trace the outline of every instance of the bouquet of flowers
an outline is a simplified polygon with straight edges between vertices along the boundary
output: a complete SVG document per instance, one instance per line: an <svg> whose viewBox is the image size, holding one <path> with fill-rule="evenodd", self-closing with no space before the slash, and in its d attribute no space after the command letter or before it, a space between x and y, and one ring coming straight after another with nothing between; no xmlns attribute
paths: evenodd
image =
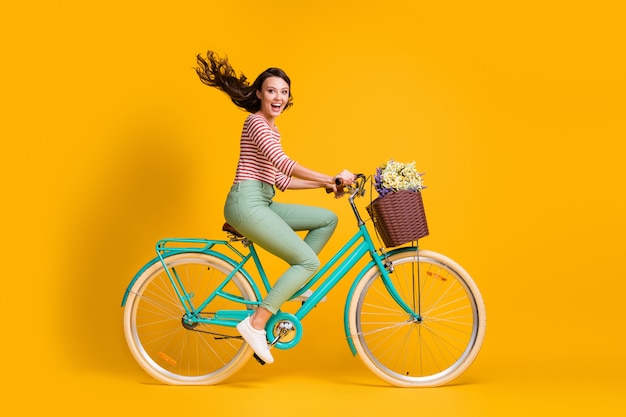
<svg viewBox="0 0 626 417"><path fill-rule="evenodd" d="M408 163L397 162L391 159L376 169L376 173L374 177L374 186L380 196L383 197L392 192L402 190L406 190L418 192L425 188L423 184L422 177L425 173L419 173L415 167L415 161Z"/></svg>

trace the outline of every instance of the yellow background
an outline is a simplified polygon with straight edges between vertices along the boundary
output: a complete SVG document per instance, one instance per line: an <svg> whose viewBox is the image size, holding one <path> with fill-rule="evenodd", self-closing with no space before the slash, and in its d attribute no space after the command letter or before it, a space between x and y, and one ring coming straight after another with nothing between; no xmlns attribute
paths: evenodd
<svg viewBox="0 0 626 417"><path fill-rule="evenodd" d="M15 404L23 415L56 411L67 415L100 412L106 415L260 415L268 413L307 415L624 415L625 362L624 289L624 156L625 122L624 7L622 1L368 1L182 2L115 1L11 2L0 14L2 106L4 259L2 301L2 394L4 407ZM487 305L488 327L484 347L472 368L450 387L410 390L387 387L350 354L340 327L347 281L305 320L304 341L293 350L277 352L277 364L261 368L253 362L224 384L213 387L169 387L156 384L132 359L124 341L120 302L127 283L152 253L156 239L172 236L221 237L222 204L236 164L238 137L245 114L234 107L224 95L201 84L194 73L195 56L209 49L228 55L235 67L252 79L268 66L281 66L291 76L295 105L278 120L287 152L303 164L331 174L345 168L370 174L385 159L415 160L429 187L424 195L431 235L422 241L422 247L445 253L466 267L479 284ZM320 190L281 194L282 201L305 201L334 209L343 219L326 255L354 230L346 201L329 199Z"/></svg>

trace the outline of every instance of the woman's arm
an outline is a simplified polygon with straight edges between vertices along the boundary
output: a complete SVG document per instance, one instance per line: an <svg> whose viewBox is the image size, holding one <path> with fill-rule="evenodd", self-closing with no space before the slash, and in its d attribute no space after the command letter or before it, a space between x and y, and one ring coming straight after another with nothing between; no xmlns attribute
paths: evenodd
<svg viewBox="0 0 626 417"><path fill-rule="evenodd" d="M329 176L315 171L307 168L303 166L298 163L296 163L293 168L292 175L295 179L306 180L306 182L312 183L310 187L306 188L314 188L325 187L330 184L334 184L334 177Z"/></svg>
<svg viewBox="0 0 626 417"><path fill-rule="evenodd" d="M334 177L329 176L312 170L302 166L297 163L296 164L293 169L291 181L287 189L303 189L324 188L333 191L337 196L341 196L343 192L337 189L337 186L335 182L336 179L340 179L342 184L350 184L354 182L357 176L346 170L342 171L341 173Z"/></svg>
<svg viewBox="0 0 626 417"><path fill-rule="evenodd" d="M307 180L295 177L292 177L287 189L297 190L298 189L311 189L320 188L333 189L333 183L322 183L315 181Z"/></svg>
<svg viewBox="0 0 626 417"><path fill-rule="evenodd" d="M356 176L348 170L344 170L337 175L332 177L312 170L304 167L297 163L293 166L292 176L301 179L319 183L318 187L326 187L330 184L334 186L336 179L341 179L340 183L347 184L352 184L356 180Z"/></svg>

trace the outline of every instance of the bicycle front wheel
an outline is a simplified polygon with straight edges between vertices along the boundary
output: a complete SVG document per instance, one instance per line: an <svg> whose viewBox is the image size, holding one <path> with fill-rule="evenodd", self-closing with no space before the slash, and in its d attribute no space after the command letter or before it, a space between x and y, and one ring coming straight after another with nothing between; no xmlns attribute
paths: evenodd
<svg viewBox="0 0 626 417"><path fill-rule="evenodd" d="M127 343L134 357L145 371L161 382L173 385L206 385L218 383L229 377L243 366L252 354L252 350L243 342L235 328L185 320L185 312L179 294L181 288L175 288L161 262L156 262L140 275L130 290L124 310L124 326ZM224 282L233 269L230 264L214 256L200 253L182 253L165 258L166 263L172 276L176 276L184 290L183 296L195 310ZM257 300L254 290L242 274L236 273L220 291L229 294L228 298L218 296L199 313L202 318L211 318L218 310L240 310L253 308L235 300Z"/></svg>
<svg viewBox="0 0 626 417"><path fill-rule="evenodd" d="M372 268L356 286L349 308L349 324L352 339L359 355L367 367L382 379L394 385L404 387L432 387L446 384L461 375L475 359L481 347L485 333L485 307L477 286L467 272L453 261L443 255L428 251L408 250L389 256L394 271L390 274L391 285L412 311L408 312L396 302L385 284L377 267Z"/></svg>

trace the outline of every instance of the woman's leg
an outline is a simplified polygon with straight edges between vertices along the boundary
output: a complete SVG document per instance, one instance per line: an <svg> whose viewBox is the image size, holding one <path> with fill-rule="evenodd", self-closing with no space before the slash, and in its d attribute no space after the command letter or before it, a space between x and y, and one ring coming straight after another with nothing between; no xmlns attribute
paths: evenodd
<svg viewBox="0 0 626 417"><path fill-rule="evenodd" d="M273 186L257 181L247 181L232 185L224 209L224 214L226 221L251 240L256 241L252 236L259 233L255 225L265 217L265 213L270 212L269 205L274 194ZM258 307L253 314L240 322L236 327L243 338L260 358L266 363L273 363L274 361L268 346L266 333L264 329L267 322L273 313L262 307Z"/></svg>
<svg viewBox="0 0 626 417"><path fill-rule="evenodd" d="M338 223L338 219L335 213L329 210L320 207L292 204L288 204L272 202L270 208L280 216L290 227L293 231L308 231L304 240L314 251L318 255L331 237Z"/></svg>
<svg viewBox="0 0 626 417"><path fill-rule="evenodd" d="M262 215L254 215L253 227L247 227L245 231L238 229L256 244L276 256L287 262L290 266L275 283L272 289L265 298L261 306L273 313L277 312L281 305L295 294L311 277L319 268L320 263L317 255L328 241L336 227L337 223L337 216L328 210L316 207L297 205L272 203L268 208L259 208L255 209ZM309 230L306 237L302 239L295 231Z"/></svg>
<svg viewBox="0 0 626 417"><path fill-rule="evenodd" d="M301 288L319 268L319 261L317 255L330 238L337 225L337 216L328 210L320 208L298 205L272 203L273 187L269 193L266 184L251 182L233 186L229 195L224 212L227 221L241 233L259 246L289 263L290 267L277 281L260 306L250 318L241 322L237 327L244 338L265 362L272 363L273 359L266 345L264 327L271 316L278 311L281 305ZM294 231L309 230L304 240Z"/></svg>
<svg viewBox="0 0 626 417"><path fill-rule="evenodd" d="M277 203L273 202L270 207L287 226L273 226L274 233L270 236L273 241L270 248L261 244L259 245L287 262L291 265L276 282L264 300L262 306L275 313L285 301L289 299L301 288L306 284L319 268L320 261L317 256L331 237L337 225L338 218L333 212L326 209L312 206ZM308 231L304 240L294 231Z"/></svg>
<svg viewBox="0 0 626 417"><path fill-rule="evenodd" d="M240 232L260 247L286 261L290 266L287 270L277 281L263 302L261 306L273 313L277 312L281 305L303 286L319 268L318 254L329 240L337 225L337 216L332 212L323 208L293 204L276 203L271 201L274 194L273 187L257 181L246 181L233 186L229 194L224 213L228 222ZM295 231L309 231L303 240Z"/></svg>

